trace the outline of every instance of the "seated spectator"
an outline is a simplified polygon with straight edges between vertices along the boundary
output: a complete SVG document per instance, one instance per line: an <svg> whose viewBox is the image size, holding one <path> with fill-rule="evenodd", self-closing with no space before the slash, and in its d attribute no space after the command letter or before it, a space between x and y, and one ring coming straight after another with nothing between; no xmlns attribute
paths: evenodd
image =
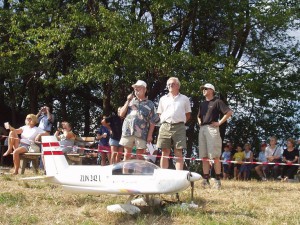
<svg viewBox="0 0 300 225"><path fill-rule="evenodd" d="M226 161L230 161L231 159L231 153L228 145L225 145L224 148L224 152L222 154L221 159L224 161L222 162L223 168L223 179L225 179L225 180L229 178L230 171L229 164L230 166L230 162L226 162Z"/></svg>
<svg viewBox="0 0 300 225"><path fill-rule="evenodd" d="M64 153L66 154L72 152L76 137L77 136L73 133L71 124L67 122L62 122L61 125L61 127L58 127L57 130L54 135L56 136L59 142L63 152Z"/></svg>
<svg viewBox="0 0 300 225"><path fill-rule="evenodd" d="M103 119L101 122L103 126L107 127L110 131L110 136L109 143L111 151L111 164L114 164L120 162L123 152L124 148L123 146L119 144L119 142L121 138L122 130L123 118L120 117L119 114L121 107L119 107L118 110L118 115L115 115L107 118L103 118Z"/></svg>
<svg viewBox="0 0 300 225"><path fill-rule="evenodd" d="M245 156L244 152L242 151L242 147L239 145L238 145L236 150L238 151L233 155L233 160L238 162L234 165L234 179L236 180L240 179L239 175L239 171L241 167L242 162L243 163Z"/></svg>
<svg viewBox="0 0 300 225"><path fill-rule="evenodd" d="M99 126L101 127L97 129L96 136L97 134L96 138L98 141L98 151L100 152L101 158L101 165L104 166L106 165L106 159L108 159L110 165L111 163L111 152L109 144L110 135L110 131L107 127L103 126ZM104 115L103 120L107 118Z"/></svg>
<svg viewBox="0 0 300 225"><path fill-rule="evenodd" d="M260 164L256 166L255 169L256 172L262 181L266 181L267 179L266 180L266 175L265 170L267 169L267 165L261 164ZM268 145L264 143L262 144L261 145L261 151L259 153L258 160L257 158L258 162L267 162L267 161L266 157L265 152L267 146Z"/></svg>
<svg viewBox="0 0 300 225"><path fill-rule="evenodd" d="M274 136L273 135L270 139L270 144L266 149L266 157L268 162L273 163L279 163L281 160L282 148L279 146L277 146L277 138ZM270 171L272 178L276 180L279 175L279 165L272 164L267 166L269 167L267 169L269 174Z"/></svg>
<svg viewBox="0 0 300 225"><path fill-rule="evenodd" d="M25 121L25 125L17 129L12 128L14 127L9 127L10 130L8 142L8 149L4 154L3 156L6 156L13 152L14 171L13 173L14 175L18 174L18 171L20 167L20 154L28 152L30 145L38 141L38 138L37 140L39 134L46 135L47 135L42 129L35 126L36 125L38 121L36 115L32 114L28 114ZM18 135L21 135L21 139L19 139Z"/></svg>
<svg viewBox="0 0 300 225"><path fill-rule="evenodd" d="M251 164L246 163L242 164L239 172L239 176L244 180L248 180L250 177L250 173L252 166L252 164ZM253 162L253 152L251 150L251 145L248 143L247 142L244 146L244 153L245 157L244 158L244 162Z"/></svg>
<svg viewBox="0 0 300 225"><path fill-rule="evenodd" d="M229 145L229 150L231 154L231 158L232 160L233 156L236 152L236 151L233 147L233 146L232 142L228 141L227 142L228 147ZM229 170L230 172L229 177L232 178L234 177L234 164L230 163L232 164L229 164Z"/></svg>
<svg viewBox="0 0 300 225"><path fill-rule="evenodd" d="M283 162L287 164L288 165L283 166L282 173L282 181L292 181L297 172L298 168L298 166L292 164L298 163L299 156L299 152L298 149L295 148L295 140L291 138L287 139L287 148L285 149L284 150L282 157Z"/></svg>

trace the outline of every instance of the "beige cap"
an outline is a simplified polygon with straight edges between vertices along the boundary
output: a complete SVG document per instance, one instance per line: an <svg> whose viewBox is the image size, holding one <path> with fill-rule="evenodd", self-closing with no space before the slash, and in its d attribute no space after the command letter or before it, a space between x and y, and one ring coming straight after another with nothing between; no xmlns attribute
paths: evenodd
<svg viewBox="0 0 300 225"><path fill-rule="evenodd" d="M138 80L134 85L133 83L132 87L139 86L144 86L146 89L147 85L146 82L142 81L143 80Z"/></svg>

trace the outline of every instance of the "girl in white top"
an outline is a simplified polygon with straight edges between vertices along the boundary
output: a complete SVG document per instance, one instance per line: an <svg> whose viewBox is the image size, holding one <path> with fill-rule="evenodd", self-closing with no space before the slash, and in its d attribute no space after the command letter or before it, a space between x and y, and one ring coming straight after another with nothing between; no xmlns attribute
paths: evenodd
<svg viewBox="0 0 300 225"><path fill-rule="evenodd" d="M28 152L30 144L36 142L38 142L39 137L46 134L42 129L35 126L37 123L37 117L33 114L27 114L25 122L25 126L19 127L21 128L15 129L10 126L9 128L10 130L8 142L8 149L4 154L3 156L6 156L13 152L14 171L13 173L14 175L18 174L18 172L20 165L20 154ZM21 139L20 140L18 136L19 134L21 135Z"/></svg>

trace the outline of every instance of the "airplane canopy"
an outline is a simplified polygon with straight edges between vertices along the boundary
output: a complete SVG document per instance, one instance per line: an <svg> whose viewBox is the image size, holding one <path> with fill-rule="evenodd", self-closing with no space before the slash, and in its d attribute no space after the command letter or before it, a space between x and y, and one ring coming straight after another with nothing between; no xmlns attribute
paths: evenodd
<svg viewBox="0 0 300 225"><path fill-rule="evenodd" d="M161 168L156 165L147 161L141 160L129 160L127 161L123 161L118 163L114 165L112 171L112 175L153 175L155 169L159 169Z"/></svg>

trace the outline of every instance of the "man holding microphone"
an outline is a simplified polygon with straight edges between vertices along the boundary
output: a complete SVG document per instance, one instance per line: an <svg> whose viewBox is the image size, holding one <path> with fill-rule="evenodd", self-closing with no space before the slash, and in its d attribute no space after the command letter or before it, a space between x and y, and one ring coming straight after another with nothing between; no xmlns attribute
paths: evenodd
<svg viewBox="0 0 300 225"><path fill-rule="evenodd" d="M124 146L124 151L125 153L124 160L127 160L131 158L132 150L135 145L137 150L136 153L138 159L144 159L143 154L145 154L146 148L146 144L152 142L153 138L152 136L154 130L155 124L159 122L159 118L156 112L155 106L153 102L147 98L146 94L147 90L147 85L143 80L139 80L134 84L132 86L135 91L127 96L127 100L123 106L120 110L120 116L125 117L122 128L122 134L120 142L120 145Z"/></svg>

